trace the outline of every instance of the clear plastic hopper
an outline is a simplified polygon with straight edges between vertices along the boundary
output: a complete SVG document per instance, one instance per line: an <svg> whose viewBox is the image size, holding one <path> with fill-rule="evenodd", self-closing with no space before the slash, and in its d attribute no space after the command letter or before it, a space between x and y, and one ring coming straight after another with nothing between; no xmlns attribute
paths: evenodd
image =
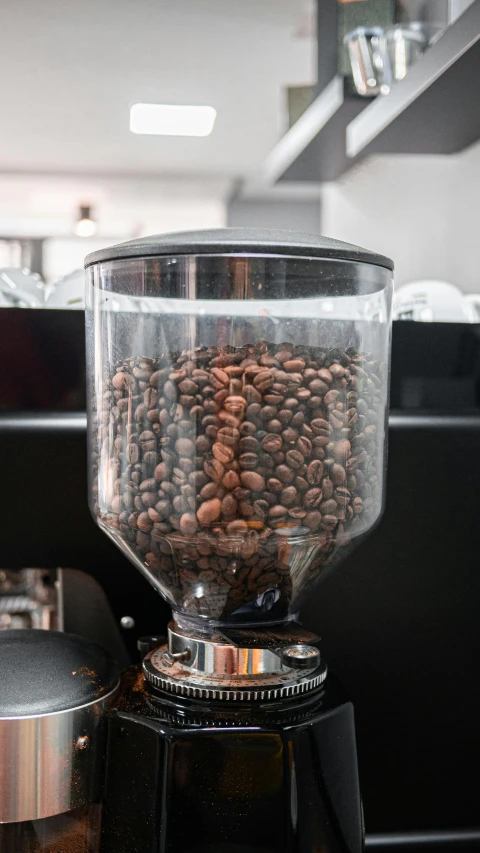
<svg viewBox="0 0 480 853"><path fill-rule="evenodd" d="M178 618L218 625L233 623L256 625L293 618L312 586L345 556L379 520L383 506L388 390L392 273L387 259L335 241L287 232L247 232L226 230L149 238L107 250L87 259L87 345L89 360L89 425L91 472L91 509L100 526L171 604Z"/></svg>

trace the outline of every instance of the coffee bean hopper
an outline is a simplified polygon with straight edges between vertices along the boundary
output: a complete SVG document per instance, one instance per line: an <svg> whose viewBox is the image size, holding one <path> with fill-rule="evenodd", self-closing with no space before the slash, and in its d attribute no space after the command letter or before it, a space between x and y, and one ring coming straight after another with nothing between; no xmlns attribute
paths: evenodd
<svg viewBox="0 0 480 853"><path fill-rule="evenodd" d="M188 853L279 853L362 850L363 833L352 706L323 661L320 638L297 621L301 605L325 577L379 521L383 507L393 262L373 252L325 238L288 232L227 229L165 235L128 242L86 257L91 508L98 524L173 607L167 638L142 638L143 665L126 673L115 708L109 711L101 845L102 853Z"/></svg>

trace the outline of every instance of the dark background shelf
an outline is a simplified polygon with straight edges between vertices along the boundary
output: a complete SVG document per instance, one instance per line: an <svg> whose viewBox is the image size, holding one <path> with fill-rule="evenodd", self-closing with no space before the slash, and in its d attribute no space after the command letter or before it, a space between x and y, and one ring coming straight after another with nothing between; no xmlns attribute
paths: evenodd
<svg viewBox="0 0 480 853"><path fill-rule="evenodd" d="M478 385L480 341L478 325L395 323L392 388L396 409L391 418L386 513L380 525L343 566L318 585L302 614L305 624L321 634L325 658L345 684L355 704L361 780L368 832L383 833L462 829L478 825L478 793L475 781L480 758L478 667L480 640L478 626L480 529L477 510L480 475L480 429ZM0 529L0 556L2 567L59 566L75 568L94 576L105 590L117 621L126 613L135 619L135 630L122 632L133 657L137 635L164 632L170 609L93 522L87 506L87 457L84 414L66 410L84 384L83 313L67 312L69 326L64 350L75 381L70 389L62 385L63 410L18 413L15 422L5 409L0 422L0 468L4 485ZM56 329L46 311L31 312L28 322L44 329L31 337L40 347L38 357L61 357L44 331ZM407 387L407 402L412 402L412 376L416 383L416 409L398 408ZM438 393L437 379L450 378L450 392ZM14 321L11 309L0 312L0 325ZM438 403L427 415L421 399ZM92 605L88 596L77 605L87 610ZM23 384L22 374L17 364L16 383ZM55 324L62 324L62 312L55 312ZM35 374L35 347L29 369ZM454 390L464 382L460 397Z"/></svg>

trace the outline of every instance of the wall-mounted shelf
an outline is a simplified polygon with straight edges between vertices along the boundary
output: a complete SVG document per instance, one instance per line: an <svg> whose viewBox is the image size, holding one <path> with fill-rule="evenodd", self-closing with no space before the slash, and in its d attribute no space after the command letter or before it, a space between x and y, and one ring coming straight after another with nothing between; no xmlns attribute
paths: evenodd
<svg viewBox="0 0 480 853"><path fill-rule="evenodd" d="M407 76L393 86L388 96L378 98L350 122L346 131L346 149L349 157L378 153L414 153L447 154L460 151L480 138L480 0L476 1L449 27L441 37L409 71Z"/></svg>
<svg viewBox="0 0 480 853"><path fill-rule="evenodd" d="M351 163L346 154L344 140L347 125L369 104L370 100L349 95L345 91L344 79L337 74L272 150L264 162L260 179L262 185L271 186L280 181L327 181L336 179Z"/></svg>
<svg viewBox="0 0 480 853"><path fill-rule="evenodd" d="M447 154L460 151L480 138L480 0L474 0L473 4L449 27L441 37L409 71L404 80L396 82L388 95L367 99L347 94L343 77L337 75L331 80L299 119L272 150L264 162L261 173L254 183L256 188L296 182L323 182L337 179L361 157L377 153L416 153Z"/></svg>

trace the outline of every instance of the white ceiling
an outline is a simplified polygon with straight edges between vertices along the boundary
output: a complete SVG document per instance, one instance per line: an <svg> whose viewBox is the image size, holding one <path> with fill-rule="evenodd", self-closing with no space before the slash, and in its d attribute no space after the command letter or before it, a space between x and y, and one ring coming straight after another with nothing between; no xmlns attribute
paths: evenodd
<svg viewBox="0 0 480 853"><path fill-rule="evenodd" d="M0 172L38 172L91 174L248 177L259 165L285 129L284 86L312 83L314 72L314 45L305 34L306 0L83 0L4 0L0 5L0 79L2 83L0 130ZM213 105L218 112L213 134L205 139L164 138L132 135L128 130L130 105L138 101Z"/></svg>

